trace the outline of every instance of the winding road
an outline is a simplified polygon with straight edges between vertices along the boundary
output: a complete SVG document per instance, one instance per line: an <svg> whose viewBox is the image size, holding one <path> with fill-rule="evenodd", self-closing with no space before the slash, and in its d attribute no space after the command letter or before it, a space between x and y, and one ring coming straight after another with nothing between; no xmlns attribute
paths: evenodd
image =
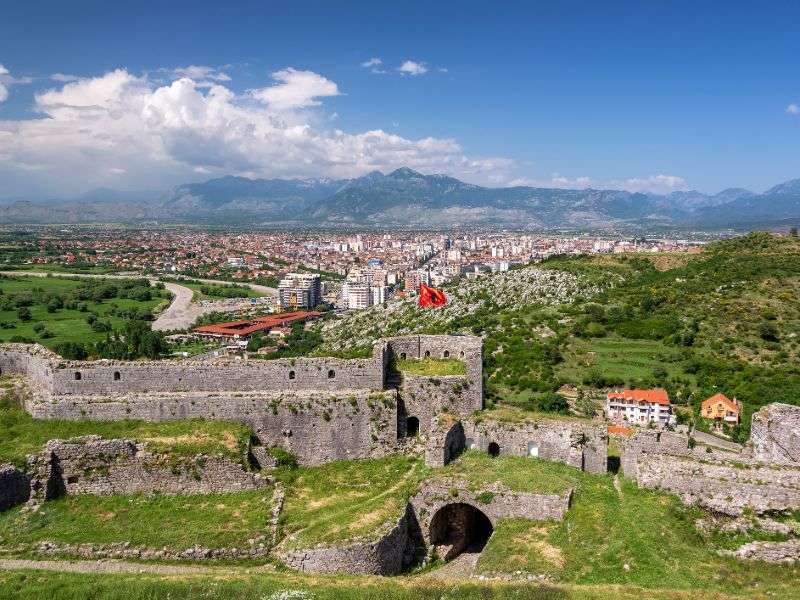
<svg viewBox="0 0 800 600"><path fill-rule="evenodd" d="M170 282L161 282L173 296L171 304L159 314L152 324L152 329L158 331L180 330L189 328L202 315L220 309L210 304L203 305L193 302L194 292L189 288L179 284ZM50 276L70 278L74 277L102 279L123 279L142 278L136 274L126 275L115 275L59 273L34 271L0 271L1 275L19 276L46 277ZM253 290L268 296L277 297L277 289L257 284L242 283ZM206 279L192 279L205 283L220 285L232 285L231 282ZM153 284L159 282L158 278L146 277Z"/></svg>

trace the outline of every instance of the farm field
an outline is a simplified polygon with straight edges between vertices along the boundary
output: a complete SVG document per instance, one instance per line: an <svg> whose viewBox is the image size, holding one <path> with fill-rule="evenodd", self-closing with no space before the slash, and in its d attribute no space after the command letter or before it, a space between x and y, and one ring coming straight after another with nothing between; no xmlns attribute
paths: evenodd
<svg viewBox="0 0 800 600"><path fill-rule="evenodd" d="M97 342L106 339L108 332L120 328L132 317L150 317L156 310L167 306L171 296L166 290L147 287L149 293L143 293L137 298L115 296L104 298L86 290L95 290L107 284L109 288L120 287L120 280L103 280L69 279L61 277L5 277L0 277L0 342L22 340L40 343L53 350L61 342ZM92 319L105 325L101 328L90 323ZM51 307L54 298L60 298L60 308L58 301ZM144 285L140 284L139 289L144 290Z"/></svg>

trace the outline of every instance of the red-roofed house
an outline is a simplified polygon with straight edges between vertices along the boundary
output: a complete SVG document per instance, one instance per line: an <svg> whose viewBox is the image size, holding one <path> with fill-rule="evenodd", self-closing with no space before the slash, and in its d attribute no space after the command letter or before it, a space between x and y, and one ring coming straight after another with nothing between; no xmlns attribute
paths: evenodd
<svg viewBox="0 0 800 600"><path fill-rule="evenodd" d="M739 423L740 417L741 404L735 397L731 400L722 393L717 393L703 401L701 407L701 416L707 419L712 419L716 421L721 421L731 425L735 425Z"/></svg>
<svg viewBox="0 0 800 600"><path fill-rule="evenodd" d="M625 389L620 392L608 392L605 410L608 419L617 422L625 422L633 424L645 425L649 423L664 426L675 422L671 404L666 390L658 388L649 390L639 389Z"/></svg>

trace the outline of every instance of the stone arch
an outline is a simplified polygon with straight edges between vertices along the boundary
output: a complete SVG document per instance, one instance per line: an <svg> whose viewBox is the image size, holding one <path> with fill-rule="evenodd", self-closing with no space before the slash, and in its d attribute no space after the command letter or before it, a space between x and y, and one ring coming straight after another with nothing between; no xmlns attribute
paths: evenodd
<svg viewBox="0 0 800 600"><path fill-rule="evenodd" d="M464 358L465 357L465 353L463 350L459 352L461 353L459 354L461 358Z"/></svg>
<svg viewBox="0 0 800 600"><path fill-rule="evenodd" d="M450 356L450 351L448 350L444 350L443 353L443 358L449 358Z"/></svg>
<svg viewBox="0 0 800 600"><path fill-rule="evenodd" d="M332 379L335 378L335 370L331 369L329 369L328 372L327 377L328 375L328 379Z"/></svg>
<svg viewBox="0 0 800 600"><path fill-rule="evenodd" d="M420 425L419 418L415 416L409 416L406 420L406 437L414 437L418 435Z"/></svg>
<svg viewBox="0 0 800 600"><path fill-rule="evenodd" d="M424 357L426 358L430 358L431 354L430 351L425 351L424 353Z"/></svg>
<svg viewBox="0 0 800 600"><path fill-rule="evenodd" d="M81 372L77 371L75 372L74 373L74 380L78 381L82 379L82 375Z"/></svg>
<svg viewBox="0 0 800 600"><path fill-rule="evenodd" d="M500 447L498 443L493 441L488 444L487 448L487 452L491 457L496 457L500 455Z"/></svg>
<svg viewBox="0 0 800 600"><path fill-rule="evenodd" d="M493 525L488 516L479 509L471 504L463 503L449 503L438 509L431 519L429 529L429 541L443 560L451 560L466 551L471 552L481 552L493 533Z"/></svg>
<svg viewBox="0 0 800 600"><path fill-rule="evenodd" d="M290 370L288 374L288 378L291 380L295 379L296 378L296 374L294 370Z"/></svg>
<svg viewBox="0 0 800 600"><path fill-rule="evenodd" d="M113 375L113 379L116 381L122 380L121 379L121 375L119 371L115 371Z"/></svg>

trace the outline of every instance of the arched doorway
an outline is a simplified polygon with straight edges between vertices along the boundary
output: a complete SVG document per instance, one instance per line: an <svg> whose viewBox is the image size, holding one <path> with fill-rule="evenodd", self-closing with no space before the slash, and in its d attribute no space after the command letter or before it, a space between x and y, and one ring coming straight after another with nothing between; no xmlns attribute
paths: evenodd
<svg viewBox="0 0 800 600"><path fill-rule="evenodd" d="M495 442L492 442L488 445L487 450L488 454L492 457L497 457L500 453L500 449L499 445Z"/></svg>
<svg viewBox="0 0 800 600"><path fill-rule="evenodd" d="M419 420L416 416L411 416L406 419L406 437L414 437L418 435L419 431Z"/></svg>
<svg viewBox="0 0 800 600"><path fill-rule="evenodd" d="M470 504L460 503L447 504L438 510L432 518L429 530L430 544L437 548L437 554L446 561L454 558L464 552L476 553L482 551L493 532L493 526L488 517L480 510Z"/></svg>

